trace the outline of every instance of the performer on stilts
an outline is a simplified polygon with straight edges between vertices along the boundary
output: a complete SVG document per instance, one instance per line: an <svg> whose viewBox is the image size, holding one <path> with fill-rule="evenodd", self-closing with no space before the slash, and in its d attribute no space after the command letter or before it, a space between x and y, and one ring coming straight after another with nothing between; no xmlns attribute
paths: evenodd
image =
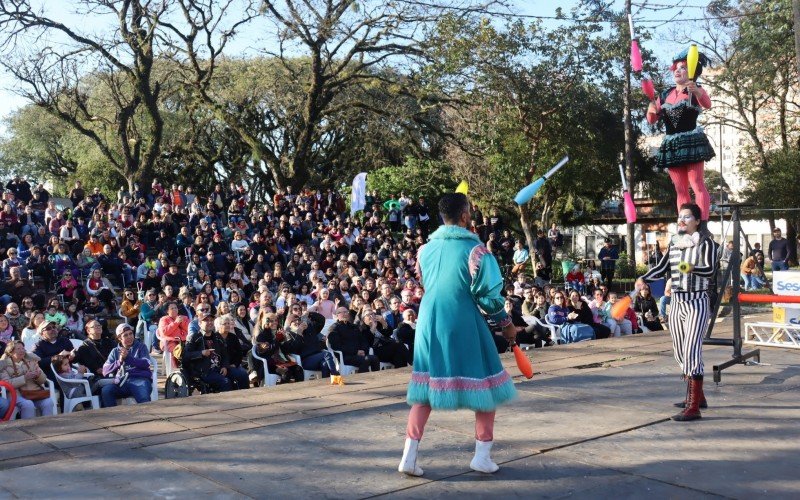
<svg viewBox="0 0 800 500"><path fill-rule="evenodd" d="M689 79L687 66L688 49L675 56L671 67L675 85L664 91L656 101L650 104L646 117L650 125L662 120L666 129L666 135L660 147L657 157L657 166L662 169L666 168L675 187L678 207L692 201L689 191L690 186L695 194L695 203L701 208L701 219L700 232L707 233L707 223L709 219L710 196L704 182L704 163L714 157L715 153L702 128L697 126L697 118L702 111L711 107L710 97L696 82L708 60L703 54L699 54L694 80Z"/></svg>
<svg viewBox="0 0 800 500"><path fill-rule="evenodd" d="M406 398L411 407L408 419L404 452L398 470L408 475L421 476L424 470L417 465L417 451L431 409L444 410L470 409L475 412L475 454L469 466L474 470L491 474L500 468L490 458L496 407L516 397L516 391L510 376L503 367L486 320L480 311L503 327L503 335L513 347L516 332L504 309L504 299L501 295L503 280L497 261L473 232L467 231L471 218L470 204L466 196L460 193L448 193L443 196L438 207L444 224L431 235L428 243L419 249L417 262L418 273L425 290L420 306L415 340L413 370Z"/></svg>
<svg viewBox="0 0 800 500"><path fill-rule="evenodd" d="M718 267L718 245L709 237L699 234L701 210L696 204L686 203L681 206L678 218L678 234L673 237L666 252L657 265L637 280L636 288L641 289L645 282L651 282L663 276L671 280L672 288L670 311L668 322L675 357L687 382L687 394L684 402L675 404L684 410L671 418L677 421L689 421L701 418L700 408L707 408L707 403L703 391L703 369L702 346L710 315L709 287Z"/></svg>

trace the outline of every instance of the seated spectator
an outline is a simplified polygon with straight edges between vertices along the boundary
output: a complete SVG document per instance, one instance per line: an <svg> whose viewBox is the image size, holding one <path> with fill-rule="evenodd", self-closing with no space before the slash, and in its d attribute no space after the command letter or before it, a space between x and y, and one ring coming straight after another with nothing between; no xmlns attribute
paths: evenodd
<svg viewBox="0 0 800 500"><path fill-rule="evenodd" d="M0 315L0 353L9 342L16 339L16 337L14 329L7 317L4 315Z"/></svg>
<svg viewBox="0 0 800 500"><path fill-rule="evenodd" d="M147 268L147 272L145 277L142 281L142 290L154 290L156 293L162 290L161 283L161 279L158 277L156 268Z"/></svg>
<svg viewBox="0 0 800 500"><path fill-rule="evenodd" d="M38 327L44 320L44 313L36 311L31 313L28 323L22 331L20 335L20 340L25 344L26 348L29 352L33 352L34 348L40 337L38 331Z"/></svg>
<svg viewBox="0 0 800 500"><path fill-rule="evenodd" d="M120 307L120 314L125 317L127 321L135 330L137 325L142 303L138 299L136 292L130 289L126 289L123 294L123 300Z"/></svg>
<svg viewBox="0 0 800 500"><path fill-rule="evenodd" d="M590 325L579 321L580 316L578 312L572 311L565 305L565 296L563 292L557 291L553 297L553 303L549 308L547 317L547 321L552 324L561 326L561 336L567 344L568 343L584 340L594 339L595 335L594 331ZM588 306L581 306L585 311L591 316ZM579 294L576 300L581 300Z"/></svg>
<svg viewBox="0 0 800 500"><path fill-rule="evenodd" d="M649 284L645 283L638 292L633 302L633 310L637 313L642 314L644 327L651 331L659 331L664 328L658 320L659 312L655 299L651 296L651 289Z"/></svg>
<svg viewBox="0 0 800 500"><path fill-rule="evenodd" d="M9 277L3 284L4 291L3 295L7 295L11 297L6 303L13 301L19 303L27 297L32 298L36 306L40 309L44 307L45 298L43 294L38 294L30 281L21 277L21 271L20 267L13 267L9 269Z"/></svg>
<svg viewBox="0 0 800 500"><path fill-rule="evenodd" d="M193 376L197 376L204 382L210 385L215 392L221 392L246 388L248 381L247 376L240 370L230 364L227 348L225 341L214 329L214 319L207 315L199 321L200 330L189 337L186 342L183 355L183 365Z"/></svg>
<svg viewBox="0 0 800 500"><path fill-rule="evenodd" d="M590 307L582 298L576 290L572 290L569 294L569 303L568 308L570 313L575 313L567 315L567 321L572 324L581 324L590 326L594 333L594 338L608 338L611 334L611 330L605 325L595 322L594 315ZM557 296L561 292L555 292Z"/></svg>
<svg viewBox="0 0 800 500"><path fill-rule="evenodd" d="M95 375L95 382L100 388L113 382L113 378L106 377L103 372L103 365L111 353L118 344L110 338L103 335L103 327L99 321L93 319L86 322L85 330L88 337L75 351L74 361L79 364L85 366L89 373Z"/></svg>
<svg viewBox="0 0 800 500"><path fill-rule="evenodd" d="M247 354L252 347L251 343L242 337L239 337L234 327L235 321L231 315L227 314L218 317L214 321L215 329L225 343L228 356L228 361L230 366L229 373L232 384L234 390L241 389L245 389L249 387L248 371L243 368L243 363L246 358Z"/></svg>
<svg viewBox="0 0 800 500"><path fill-rule="evenodd" d="M516 240L515 248L512 259L513 265L511 271L511 275L516 275L524 270L530 261L530 255L522 240Z"/></svg>
<svg viewBox="0 0 800 500"><path fill-rule="evenodd" d="M236 305L234 313L235 327L238 336L246 338L248 341L252 342L252 338L253 322L250 320L248 306L244 303L240 303Z"/></svg>
<svg viewBox="0 0 800 500"><path fill-rule="evenodd" d="M604 293L600 288L593 291L593 300L589 304L591 310L594 316L594 322L604 325L610 330L612 336L617 337L621 336L621 326L610 316L610 311L604 298Z"/></svg>
<svg viewBox="0 0 800 500"><path fill-rule="evenodd" d="M570 289L574 289L583 294L585 290L585 277L584 273L581 269L579 264L575 264L572 268L566 277L566 282Z"/></svg>
<svg viewBox="0 0 800 500"><path fill-rule="evenodd" d="M59 336L58 326L52 321L43 320L37 328L40 338L36 343L33 352L40 360L39 365L50 380L56 381L51 368L51 357L57 354L70 357L70 360L74 359L74 348L69 339Z"/></svg>
<svg viewBox="0 0 800 500"><path fill-rule="evenodd" d="M335 303L329 299L330 291L326 288L322 288L319 292L318 300L312 304L308 309L311 312L315 312L320 314L327 319L334 319L334 311L336 307Z"/></svg>
<svg viewBox="0 0 800 500"><path fill-rule="evenodd" d="M409 365L412 361L412 355L408 347L392 336L393 329L390 329L386 321L383 317L378 317L374 312L366 310L362 315L362 322L360 328L361 333L367 343L371 345L373 351L380 361L386 363L391 363L396 368L401 368Z"/></svg>
<svg viewBox="0 0 800 500"><path fill-rule="evenodd" d="M377 356L368 354L370 346L357 327L350 322L350 314L347 308L341 307L336 309L336 321L331 327L328 336L328 342L333 350L337 350L342 352L344 363L350 365L358 367L358 373L370 371L379 371L380 361Z"/></svg>
<svg viewBox="0 0 800 500"><path fill-rule="evenodd" d="M86 297L80 285L70 271L65 271L56 285L56 289L59 294L64 296L65 301L81 303L85 302Z"/></svg>
<svg viewBox="0 0 800 500"><path fill-rule="evenodd" d="M26 352L24 343L12 340L5 347L3 356L0 360L0 380L9 382L17 391L17 397L16 406L20 413L20 419L29 419L35 417L35 411L39 410L43 416L53 415L53 402L45 388L47 377L39 365L41 361L36 355Z"/></svg>
<svg viewBox="0 0 800 500"><path fill-rule="evenodd" d="M86 247L78 254L75 260L75 263L80 270L82 274L89 275L92 269L99 267L97 259L92 253L90 248Z"/></svg>
<svg viewBox="0 0 800 500"><path fill-rule="evenodd" d="M537 324L528 324L520 313L513 307L513 303L508 299L505 299L504 308L506 312L511 319L516 331L516 343L532 345L538 349L546 345L552 345L550 338L549 331ZM540 301L543 303L543 299Z"/></svg>
<svg viewBox="0 0 800 500"><path fill-rule="evenodd" d="M179 273L178 263L173 262L169 264L168 272L162 276L161 283L162 289L167 286L172 286L174 290L178 290L185 284L185 280Z"/></svg>
<svg viewBox="0 0 800 500"><path fill-rule="evenodd" d="M414 345L417 315L413 309L406 309L403 313L403 322L394 330L393 335L396 339L407 346L409 351L411 354L411 359L413 362Z"/></svg>
<svg viewBox="0 0 800 500"><path fill-rule="evenodd" d="M25 261L19 257L17 248L9 248L7 252L8 257L2 261L2 271L5 276L10 276L10 268L17 268L21 277L27 280L28 276L28 271L25 265Z"/></svg>
<svg viewBox="0 0 800 500"><path fill-rule="evenodd" d="M13 328L16 336L20 338L21 333L31 320L20 313L18 303L12 302L6 306L5 315Z"/></svg>
<svg viewBox="0 0 800 500"><path fill-rule="evenodd" d="M108 312L116 311L115 297L111 283L104 277L100 269L94 269L90 275L86 282L85 291L90 298L94 298L95 297L104 304Z"/></svg>
<svg viewBox="0 0 800 500"><path fill-rule="evenodd" d="M167 306L166 311L167 314L159 320L158 327L156 331L157 337L160 341L160 347L162 351L166 351L171 354L177 345L187 340L189 319L187 317L179 314L179 309L178 304L174 302L170 302ZM173 368L178 366L177 360L172 356Z"/></svg>
<svg viewBox="0 0 800 500"><path fill-rule="evenodd" d="M45 312L45 320L55 323L60 332L66 324L67 320L67 316L64 312L60 310L60 305L57 299L54 299L48 306L47 310Z"/></svg>
<svg viewBox="0 0 800 500"><path fill-rule="evenodd" d="M29 271L32 278L41 279L43 283L44 290L50 290L53 279L53 275L50 267L50 263L46 255L42 252L42 248L36 245L31 248L30 254L26 259L25 266Z"/></svg>
<svg viewBox="0 0 800 500"><path fill-rule="evenodd" d="M392 296L388 301L388 305L387 309L382 316L389 329L393 330L399 326L403 321L400 309L401 301L396 296ZM383 301L381 301L382 305Z"/></svg>
<svg viewBox="0 0 800 500"><path fill-rule="evenodd" d="M137 404L151 401L153 364L145 345L137 340L132 327L126 324L119 324L116 329L116 335L119 345L113 349L104 363L102 372L104 377L114 376L113 381L101 388L101 403L103 407L115 407L118 399L133 397Z"/></svg>
<svg viewBox="0 0 800 500"><path fill-rule="evenodd" d="M92 232L89 236L89 239L84 248L89 250L92 255L97 258L103 254L104 245L100 242L98 238L96 233Z"/></svg>
<svg viewBox="0 0 800 500"><path fill-rule="evenodd" d="M764 287L766 283L766 278L763 267L764 263L764 256L762 252L757 252L746 258L742 263L740 267L741 275L745 285L745 291L756 290Z"/></svg>
<svg viewBox="0 0 800 500"><path fill-rule="evenodd" d="M117 254L110 244L104 244L102 253L97 259L99 265L105 275L120 288L133 281L133 276L131 270Z"/></svg>
<svg viewBox="0 0 800 500"><path fill-rule="evenodd" d="M84 316L83 311L79 310L76 303L69 303L65 312L66 321L63 327L66 332L68 332L68 336L75 339L82 340L86 338L83 333L84 327Z"/></svg>
<svg viewBox="0 0 800 500"><path fill-rule="evenodd" d="M53 368L57 373L59 377L70 380L85 380L89 377L90 387L90 392L94 395L98 394L99 388L94 382L93 377L86 376L87 370L83 365L73 369L69 356L54 355L51 359ZM68 398L79 398L88 396L82 386L75 386L70 388L69 392L63 395Z"/></svg>
<svg viewBox="0 0 800 500"><path fill-rule="evenodd" d="M91 297L88 302L84 308L83 312L85 317L91 316L101 318L105 318L109 315L109 311L106 308L98 299L98 297Z"/></svg>

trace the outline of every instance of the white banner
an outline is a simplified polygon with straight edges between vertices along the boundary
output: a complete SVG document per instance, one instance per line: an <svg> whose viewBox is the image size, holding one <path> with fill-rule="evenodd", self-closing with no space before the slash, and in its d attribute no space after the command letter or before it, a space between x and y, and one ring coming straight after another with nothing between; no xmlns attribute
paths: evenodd
<svg viewBox="0 0 800 500"><path fill-rule="evenodd" d="M776 295L795 296L800 295L800 271L777 271L773 273L773 290Z"/></svg>
<svg viewBox="0 0 800 500"><path fill-rule="evenodd" d="M366 179L367 173L361 172L355 176L352 186L351 199L351 217L356 212L365 208L366 200L365 201L366 191Z"/></svg>

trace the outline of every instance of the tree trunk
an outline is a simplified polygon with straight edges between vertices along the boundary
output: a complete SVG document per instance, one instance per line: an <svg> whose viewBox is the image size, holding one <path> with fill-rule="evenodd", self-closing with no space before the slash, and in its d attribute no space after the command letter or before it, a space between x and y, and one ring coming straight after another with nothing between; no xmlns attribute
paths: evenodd
<svg viewBox="0 0 800 500"><path fill-rule="evenodd" d="M623 93L624 134L625 144L625 175L628 188L631 197L634 197L633 154L635 146L631 112L631 75L632 71L630 59L625 57L624 69L625 73ZM628 223L627 227L626 250L631 268L635 269L636 264L635 228L633 223ZM631 15L631 0L626 0L625 6L627 15Z"/></svg>
<svg viewBox="0 0 800 500"><path fill-rule="evenodd" d="M789 248L787 262L790 266L794 266L798 264L797 240L798 234L798 219L787 217L787 228L786 237L789 242Z"/></svg>
<svg viewBox="0 0 800 500"><path fill-rule="evenodd" d="M795 56L796 60L796 64L798 72L798 76L800 79L800 0L792 0L793 21L794 27Z"/></svg>

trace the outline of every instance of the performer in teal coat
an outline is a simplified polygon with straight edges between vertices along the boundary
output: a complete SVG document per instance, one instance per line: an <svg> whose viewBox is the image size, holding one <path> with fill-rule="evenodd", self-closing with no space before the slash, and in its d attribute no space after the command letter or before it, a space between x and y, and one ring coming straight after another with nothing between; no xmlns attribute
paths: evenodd
<svg viewBox="0 0 800 500"><path fill-rule="evenodd" d="M422 469L416 465L417 447L432 408L445 410L468 409L476 411L476 453L470 465L475 470L490 473L499 468L490 458L496 407L514 398L516 394L510 375L504 370L483 313L503 327L503 334L513 346L515 330L504 309L504 299L500 294L503 282L498 264L477 236L465 229L471 218L470 206L465 194L444 194L439 204L439 210L445 224L432 234L429 242L419 250L417 262L418 270L425 292L421 302L416 332L412 378L408 389L407 400L412 407L409 416L406 444L399 470L410 475L422 475Z"/></svg>

